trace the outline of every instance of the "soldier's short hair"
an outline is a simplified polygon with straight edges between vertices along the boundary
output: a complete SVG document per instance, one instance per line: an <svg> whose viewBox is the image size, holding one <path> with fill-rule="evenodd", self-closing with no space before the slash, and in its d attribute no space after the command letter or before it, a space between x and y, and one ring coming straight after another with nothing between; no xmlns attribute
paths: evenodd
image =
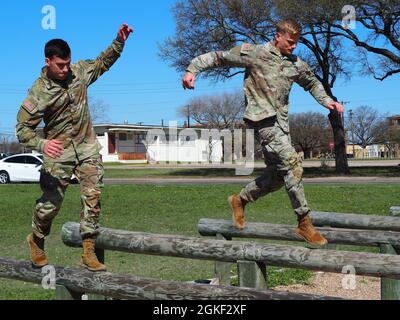
<svg viewBox="0 0 400 320"><path fill-rule="evenodd" d="M67 42L61 39L53 39L46 43L45 48L45 57L48 58L52 58L53 56L57 56L62 59L66 59L70 57L71 55L71 51L69 46Z"/></svg>
<svg viewBox="0 0 400 320"><path fill-rule="evenodd" d="M300 35L302 31L302 28L300 24L296 21L292 19L286 19L279 22L278 21L276 32L282 34L287 33L293 36Z"/></svg>

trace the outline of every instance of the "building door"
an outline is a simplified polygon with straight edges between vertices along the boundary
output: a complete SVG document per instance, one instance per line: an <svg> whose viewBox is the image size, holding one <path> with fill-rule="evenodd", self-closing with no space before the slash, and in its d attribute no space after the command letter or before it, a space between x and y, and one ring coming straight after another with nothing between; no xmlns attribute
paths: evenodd
<svg viewBox="0 0 400 320"><path fill-rule="evenodd" d="M111 154L115 154L116 150L116 146L115 133L108 133L108 153Z"/></svg>

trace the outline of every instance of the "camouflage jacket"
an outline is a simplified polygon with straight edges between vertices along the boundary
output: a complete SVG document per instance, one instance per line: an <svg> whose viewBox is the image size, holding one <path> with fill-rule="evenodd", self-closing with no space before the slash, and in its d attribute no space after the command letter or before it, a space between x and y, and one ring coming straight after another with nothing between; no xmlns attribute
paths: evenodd
<svg viewBox="0 0 400 320"><path fill-rule="evenodd" d="M278 121L284 131L289 132L288 114L289 102L289 94L294 81L312 94L315 99L321 104L326 106L333 101L326 93L322 85L308 65L295 55L283 56L275 46L272 41L264 45L256 45L244 44L227 51L212 52L199 56L194 59L186 70L196 75L201 72L210 68L224 66L245 68L244 92L246 100L246 110L243 118L253 121L260 121L266 118L277 116Z"/></svg>
<svg viewBox="0 0 400 320"><path fill-rule="evenodd" d="M96 137L90 117L87 88L112 66L120 56L124 47L124 43L114 40L111 46L109 47L94 60L83 60L71 65L68 78L61 83L50 79L46 76L46 68L42 68L42 73L31 88L27 97L21 105L17 118L16 130L18 139L25 147L42 152L47 141L55 139L63 141L64 153L60 158L52 159L45 155L45 162L73 162L83 160L99 153L101 147ZM37 134L36 129L42 119L44 123L44 139Z"/></svg>

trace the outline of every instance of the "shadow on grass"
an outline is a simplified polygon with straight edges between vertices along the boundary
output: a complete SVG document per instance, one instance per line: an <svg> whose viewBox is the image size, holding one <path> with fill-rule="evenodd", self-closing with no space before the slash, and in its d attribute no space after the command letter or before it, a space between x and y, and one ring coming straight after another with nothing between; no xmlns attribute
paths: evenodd
<svg viewBox="0 0 400 320"><path fill-rule="evenodd" d="M203 168L201 169L194 169L172 170L167 173L167 175L172 176L203 177L235 177L236 173L235 169L221 168ZM371 176L394 177L400 177L400 167L354 167L350 168L351 172L351 176L357 176L364 177ZM320 167L318 168L312 167L314 168L304 168L304 176L309 178L314 177L333 177L339 175L335 172L335 168L324 168ZM264 170L261 168L256 168L250 176L258 176L262 175Z"/></svg>

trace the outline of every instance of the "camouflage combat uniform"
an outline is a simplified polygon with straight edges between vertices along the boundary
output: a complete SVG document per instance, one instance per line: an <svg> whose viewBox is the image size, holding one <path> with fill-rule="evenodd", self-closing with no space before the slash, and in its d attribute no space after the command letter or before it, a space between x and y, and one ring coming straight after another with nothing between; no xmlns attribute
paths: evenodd
<svg viewBox="0 0 400 320"><path fill-rule="evenodd" d="M256 137L263 147L264 158L267 166L265 173L243 189L240 194L241 198L252 203L262 196L275 191L285 186L290 198L294 210L299 217L309 213L310 209L305 198L302 182L303 171L301 158L296 152L291 143L289 132L288 110L289 104L289 94L294 81L312 94L319 103L325 106L334 101L326 93L323 87L307 64L295 55L283 56L271 41L264 45L256 45L244 44L227 51L211 52L194 58L187 70L195 75L210 68L224 66L245 68L244 90L246 102L246 108L244 119L250 129L254 129Z"/></svg>
<svg viewBox="0 0 400 320"><path fill-rule="evenodd" d="M59 211L72 175L74 173L80 182L82 207L81 216L81 231L82 237L88 237L96 235L99 223L100 205L100 197L104 170L99 152L101 148L91 123L88 101L87 88L112 66L120 56L125 44L116 40L95 60L80 61L71 65L67 80L61 82L50 79L46 76L46 68L43 68L41 75L36 81L30 90L18 113L16 127L18 139L25 147L42 152L47 141L55 139L63 142L64 154L55 160L44 154L44 162L41 172L40 183L43 193L41 198L37 200L32 221L33 231L37 237L43 238L49 234L52 221ZM38 136L36 129L42 119L44 123L44 139Z"/></svg>

